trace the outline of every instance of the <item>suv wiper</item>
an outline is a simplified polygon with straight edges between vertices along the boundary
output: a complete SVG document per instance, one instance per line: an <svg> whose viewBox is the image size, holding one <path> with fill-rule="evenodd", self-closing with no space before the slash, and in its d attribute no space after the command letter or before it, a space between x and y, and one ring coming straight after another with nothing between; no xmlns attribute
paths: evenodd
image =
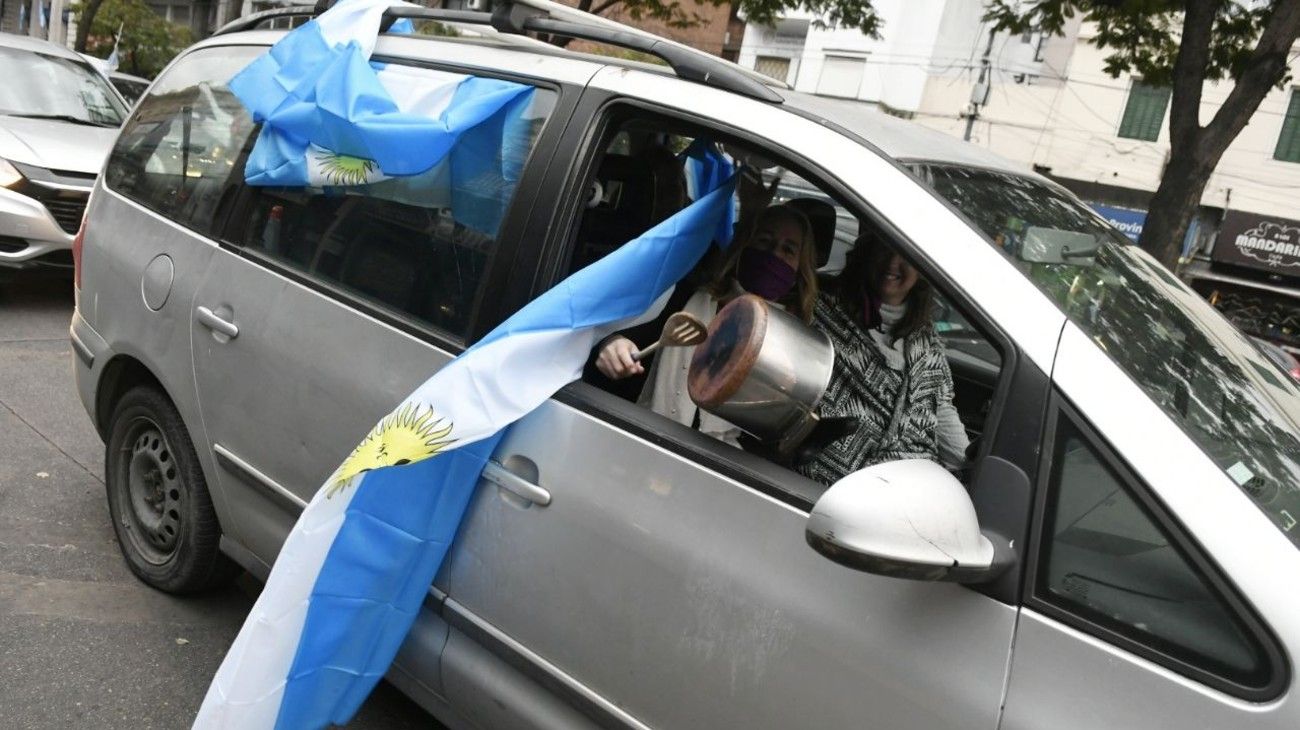
<svg viewBox="0 0 1300 730"><path fill-rule="evenodd" d="M56 120L85 125L101 127L115 127L119 125L104 122L99 122L87 119L64 114L44 114L24 113L4 112L3 114L7 116L22 118L41 119Z"/></svg>

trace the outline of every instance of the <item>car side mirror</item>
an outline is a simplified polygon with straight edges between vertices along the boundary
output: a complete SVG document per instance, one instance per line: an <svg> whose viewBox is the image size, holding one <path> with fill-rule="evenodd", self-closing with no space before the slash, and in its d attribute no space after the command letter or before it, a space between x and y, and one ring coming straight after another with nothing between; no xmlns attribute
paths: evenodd
<svg viewBox="0 0 1300 730"><path fill-rule="evenodd" d="M974 506L964 486L944 468L929 460L914 459L883 463L857 471L836 482L815 504L806 525L806 539L810 546L826 557L848 567L879 575L924 580L972 583L992 580L1008 563L989 538L981 533Z"/></svg>

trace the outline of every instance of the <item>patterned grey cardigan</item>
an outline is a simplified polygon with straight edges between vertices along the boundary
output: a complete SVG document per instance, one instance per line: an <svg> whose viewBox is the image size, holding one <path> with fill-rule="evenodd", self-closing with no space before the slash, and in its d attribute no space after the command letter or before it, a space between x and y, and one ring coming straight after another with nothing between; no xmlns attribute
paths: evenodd
<svg viewBox="0 0 1300 730"><path fill-rule="evenodd" d="M861 420L857 432L828 446L813 461L799 468L808 477L829 485L855 470L886 461L915 458L939 461L939 409L951 404L953 392L952 376L943 347L933 327L926 327L908 336L903 345L905 364L903 373L890 367L864 327L841 306L836 296L823 292L816 303L813 325L827 334L835 347L835 367L820 409L822 416L856 416ZM906 372L906 396L900 405L898 398ZM896 408L900 408L900 421L890 429Z"/></svg>

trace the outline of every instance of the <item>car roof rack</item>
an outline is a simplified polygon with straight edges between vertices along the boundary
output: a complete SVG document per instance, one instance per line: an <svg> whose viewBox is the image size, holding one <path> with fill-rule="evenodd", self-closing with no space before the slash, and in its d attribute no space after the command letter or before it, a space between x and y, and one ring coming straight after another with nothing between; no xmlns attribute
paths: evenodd
<svg viewBox="0 0 1300 730"><path fill-rule="evenodd" d="M772 103L780 103L785 100L765 83L731 63L680 43L546 0L493 0L492 12L420 7L394 7L385 12L383 31L399 18L488 26L500 33L523 36L530 32L590 41L642 52L660 58L681 78ZM214 36L255 29L265 22L280 18L299 17L314 17L333 5L333 0L322 0L315 5L302 5L274 8L239 18L221 27Z"/></svg>

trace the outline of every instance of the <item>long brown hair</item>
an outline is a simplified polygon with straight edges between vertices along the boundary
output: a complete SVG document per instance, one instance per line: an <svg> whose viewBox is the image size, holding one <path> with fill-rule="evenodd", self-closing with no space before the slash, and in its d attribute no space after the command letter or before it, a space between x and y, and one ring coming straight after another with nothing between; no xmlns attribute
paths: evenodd
<svg viewBox="0 0 1300 730"><path fill-rule="evenodd" d="M811 323L818 290L816 271L816 249L811 223L803 213L790 206L782 204L768 207L761 212L751 224L740 226L741 230L707 285L707 291L715 297L722 298L731 295L731 282L735 278L741 254L750 244L754 234L765 225L781 221L793 222L800 230L801 242L794 290L779 302L806 323Z"/></svg>
<svg viewBox="0 0 1300 730"><path fill-rule="evenodd" d="M858 321L870 326L876 325L869 318L878 314L866 311L868 294L878 303L880 299L881 282L895 249L889 242L872 232L859 237L847 255L845 265L835 281L835 293L842 307ZM932 326L934 299L933 289L927 280L918 273L918 279L903 302L908 306L905 314L894 326L890 334L897 338L905 338L926 327Z"/></svg>

